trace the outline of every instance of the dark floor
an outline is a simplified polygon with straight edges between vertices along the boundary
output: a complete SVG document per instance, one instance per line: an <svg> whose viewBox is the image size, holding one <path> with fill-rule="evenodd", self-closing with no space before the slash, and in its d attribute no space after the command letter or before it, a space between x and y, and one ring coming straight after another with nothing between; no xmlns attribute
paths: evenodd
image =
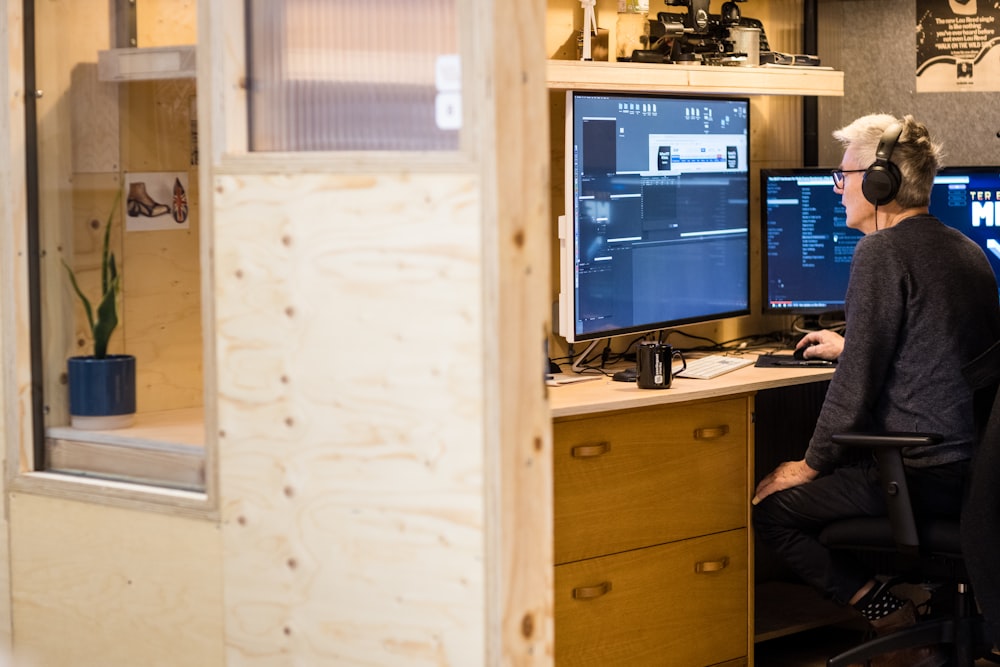
<svg viewBox="0 0 1000 667"><path fill-rule="evenodd" d="M863 636L860 630L830 626L806 631L758 643L755 652L755 664L759 667L816 667L825 666L826 659L861 641Z"/></svg>
<svg viewBox="0 0 1000 667"><path fill-rule="evenodd" d="M844 627L831 626L806 631L756 644L755 657L755 666L760 667L824 667L828 658L857 643L863 638L858 629ZM976 662L977 667L995 667L995 663L983 660Z"/></svg>

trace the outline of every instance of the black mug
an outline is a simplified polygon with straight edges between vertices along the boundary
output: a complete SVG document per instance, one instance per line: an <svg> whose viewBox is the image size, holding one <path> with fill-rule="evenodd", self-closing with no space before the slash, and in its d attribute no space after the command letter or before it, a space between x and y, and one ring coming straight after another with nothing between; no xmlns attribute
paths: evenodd
<svg viewBox="0 0 1000 667"><path fill-rule="evenodd" d="M672 367L674 358L679 358L683 364L676 372L686 369L686 362L681 351L673 349L671 345L653 342L644 342L639 344L637 352L637 372L636 379L638 387L644 389L665 389L671 386L673 376L675 372Z"/></svg>

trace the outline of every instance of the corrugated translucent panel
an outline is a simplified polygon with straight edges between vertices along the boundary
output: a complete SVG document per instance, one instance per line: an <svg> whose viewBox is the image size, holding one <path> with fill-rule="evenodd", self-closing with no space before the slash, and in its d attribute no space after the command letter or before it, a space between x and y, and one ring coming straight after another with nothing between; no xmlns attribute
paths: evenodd
<svg viewBox="0 0 1000 667"><path fill-rule="evenodd" d="M250 96L250 148L255 151L376 150L457 150L462 116L456 9L455 0L247 0Z"/></svg>

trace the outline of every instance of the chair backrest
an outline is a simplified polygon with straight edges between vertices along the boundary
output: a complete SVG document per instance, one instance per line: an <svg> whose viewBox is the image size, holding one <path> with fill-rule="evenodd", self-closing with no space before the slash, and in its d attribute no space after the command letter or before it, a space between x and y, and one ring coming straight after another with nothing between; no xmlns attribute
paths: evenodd
<svg viewBox="0 0 1000 667"><path fill-rule="evenodd" d="M982 442L985 432L991 421L1000 420L1000 411L996 403L998 390L1000 386L1000 340L985 352L964 366L962 370L964 377L974 392L974 412L977 430L977 443Z"/></svg>
<svg viewBox="0 0 1000 667"><path fill-rule="evenodd" d="M961 541L967 571L979 606L989 627L987 634L1000 646L1000 571L996 568L1000 549L1000 458L1000 392L996 391L1000 377L1000 341L963 369L967 379L976 390L977 425L980 429L967 496L967 502L962 516Z"/></svg>

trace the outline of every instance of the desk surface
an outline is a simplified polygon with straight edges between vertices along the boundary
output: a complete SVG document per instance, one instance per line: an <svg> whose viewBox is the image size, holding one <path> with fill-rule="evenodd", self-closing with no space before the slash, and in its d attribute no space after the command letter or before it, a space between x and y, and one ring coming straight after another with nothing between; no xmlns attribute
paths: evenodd
<svg viewBox="0 0 1000 667"><path fill-rule="evenodd" d="M640 389L633 383L613 381L610 377L551 387L548 393L552 417L557 418L707 399L753 393L766 389L829 380L834 372L834 368L758 368L751 365L724 374L709 380L674 378L670 389L652 390Z"/></svg>

